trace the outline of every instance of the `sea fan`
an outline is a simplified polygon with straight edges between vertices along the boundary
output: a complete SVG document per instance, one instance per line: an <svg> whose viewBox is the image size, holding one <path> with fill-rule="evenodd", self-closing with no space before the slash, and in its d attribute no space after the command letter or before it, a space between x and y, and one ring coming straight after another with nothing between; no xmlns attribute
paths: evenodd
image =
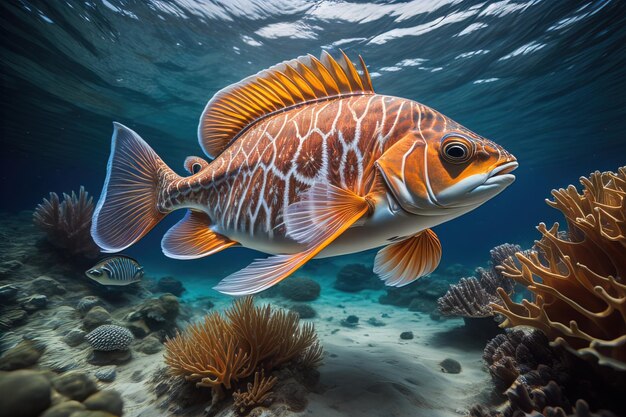
<svg viewBox="0 0 626 417"><path fill-rule="evenodd" d="M33 215L34 222L40 229L46 233L48 241L56 247L61 249L70 256L78 255L90 258L98 256L100 250L93 240L90 233L91 224L94 207L93 201L82 185L77 195L73 190L70 196L64 192L62 202L56 193L51 192L48 200L44 198L43 202L37 206Z"/></svg>

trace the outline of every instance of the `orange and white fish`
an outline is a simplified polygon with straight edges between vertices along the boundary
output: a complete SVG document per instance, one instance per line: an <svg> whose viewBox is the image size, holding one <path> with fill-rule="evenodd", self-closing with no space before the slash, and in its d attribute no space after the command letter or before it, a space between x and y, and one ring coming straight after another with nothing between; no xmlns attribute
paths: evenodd
<svg viewBox="0 0 626 417"><path fill-rule="evenodd" d="M187 209L186 216L163 236L162 249L166 256L179 259L195 259L238 245L275 255L257 261L222 280L215 288L225 294L238 295L257 293L283 280L309 260L383 247L376 256L374 270L389 286L403 286L433 271L440 262L441 245L432 227L471 211L503 190L516 179L511 173L518 165L515 158L500 146L474 133L436 111L412 100L375 94L363 59L360 73L343 52L337 61L325 53L319 60L310 55L281 63L219 91L209 102L201 116L198 131L199 143L212 162L189 156L184 163L189 176L181 177L168 167L137 133L115 122L111 151L104 188L93 217L92 237L105 252L119 252L140 239L168 214L176 209Z"/></svg>

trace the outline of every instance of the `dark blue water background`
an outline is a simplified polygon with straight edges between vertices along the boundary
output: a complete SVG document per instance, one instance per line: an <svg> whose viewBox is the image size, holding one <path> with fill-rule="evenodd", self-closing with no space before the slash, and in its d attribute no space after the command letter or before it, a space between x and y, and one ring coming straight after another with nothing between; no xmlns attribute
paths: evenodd
<svg viewBox="0 0 626 417"><path fill-rule="evenodd" d="M472 266L485 262L490 248L502 242L532 243L537 222L560 220L559 214L543 203L552 188L566 186L594 170L613 170L626 163L626 7L623 1L492 1L424 0L384 2L283 0L270 2L249 0L199 2L194 0L8 1L0 2L1 59L1 211L32 209L49 191L70 191L82 185L98 196L105 174L113 120L131 126L180 174L185 156L201 154L196 137L197 120L206 102L217 90L278 62L307 53L318 55L323 49L336 54L341 47L354 59L359 53L366 59L377 92L414 99L437 109L480 134L499 143L518 157L517 181L502 194L470 214L436 228L444 247L444 265L460 262ZM246 249L231 249L201 261L166 261L158 244L167 227L183 215L176 212L129 252L145 262L179 274L221 276L248 263L254 254Z"/></svg>

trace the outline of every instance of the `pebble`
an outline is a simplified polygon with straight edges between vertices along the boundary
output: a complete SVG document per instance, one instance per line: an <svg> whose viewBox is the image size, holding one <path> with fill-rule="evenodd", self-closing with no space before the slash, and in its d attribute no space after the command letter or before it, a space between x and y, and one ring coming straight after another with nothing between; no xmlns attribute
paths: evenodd
<svg viewBox="0 0 626 417"><path fill-rule="evenodd" d="M0 407L0 411L2 415L14 417L18 416L23 417L36 417L49 407L51 400L51 385L49 380L39 372L28 370L19 370L11 372L0 372Z"/></svg>
<svg viewBox="0 0 626 417"><path fill-rule="evenodd" d="M83 403L89 410L95 410L108 412L114 415L122 415L123 407L123 401L120 395L117 391L109 390L102 390L88 397Z"/></svg>
<svg viewBox="0 0 626 417"><path fill-rule="evenodd" d="M84 327L88 330L92 330L101 325L110 323L111 317L107 310L100 306L95 306L88 311L83 320Z"/></svg>
<svg viewBox="0 0 626 417"><path fill-rule="evenodd" d="M0 359L0 370L5 371L10 371L29 367L37 363L45 348L42 344L36 341L27 340L23 340L14 347L5 352Z"/></svg>
<svg viewBox="0 0 626 417"><path fill-rule="evenodd" d="M95 373L95 377L99 380L103 382L111 382L115 380L116 376L116 366L106 366L99 368Z"/></svg>
<svg viewBox="0 0 626 417"><path fill-rule="evenodd" d="M151 335L142 340L136 347L137 351L147 354L154 354L158 352L163 348L163 344L159 340L159 339Z"/></svg>
<svg viewBox="0 0 626 417"><path fill-rule="evenodd" d="M4 305L8 304L12 302L16 299L18 293L18 289L16 286L12 285L2 285L4 286L0 286L0 304Z"/></svg>
<svg viewBox="0 0 626 417"><path fill-rule="evenodd" d="M56 390L63 395L70 398L78 401L82 401L97 391L96 381L90 376L85 373L78 371L70 371L53 378L52 382Z"/></svg>
<svg viewBox="0 0 626 417"><path fill-rule="evenodd" d="M77 346L84 342L85 338L86 332L83 331L79 329L71 329L63 338L63 340L68 346L73 347Z"/></svg>
<svg viewBox="0 0 626 417"><path fill-rule="evenodd" d="M462 369L461 364L457 361L453 359L447 358L440 362L441 371L445 373L456 374L460 373Z"/></svg>
<svg viewBox="0 0 626 417"><path fill-rule="evenodd" d="M130 349L128 350L100 351L92 351L91 355L86 359L90 364L98 366L111 365L120 365L124 364L128 362L132 359L132 354Z"/></svg>
<svg viewBox="0 0 626 417"><path fill-rule="evenodd" d="M346 318L341 320L340 323L342 326L352 328L357 326L359 321L358 317L354 315L350 315Z"/></svg>
<svg viewBox="0 0 626 417"><path fill-rule="evenodd" d="M87 408L79 402L74 400L69 400L71 401L66 401L53 406L47 409L40 417L69 417L75 412L84 410Z"/></svg>
<svg viewBox="0 0 626 417"><path fill-rule="evenodd" d="M46 296L42 294L36 294L29 297L22 301L22 307L27 311L33 312L45 308L47 305L48 300Z"/></svg>
<svg viewBox="0 0 626 417"><path fill-rule="evenodd" d="M370 317L367 321L367 323L375 327L381 327L386 325L387 324L380 320L374 317Z"/></svg>
<svg viewBox="0 0 626 417"><path fill-rule="evenodd" d="M65 287L56 280L52 278L45 276L40 276L34 279L31 283L32 290L38 293L46 295L46 296L61 295L66 293Z"/></svg>
<svg viewBox="0 0 626 417"><path fill-rule="evenodd" d="M400 334L400 338L403 340L410 340L414 338L414 335L412 331L405 331Z"/></svg>

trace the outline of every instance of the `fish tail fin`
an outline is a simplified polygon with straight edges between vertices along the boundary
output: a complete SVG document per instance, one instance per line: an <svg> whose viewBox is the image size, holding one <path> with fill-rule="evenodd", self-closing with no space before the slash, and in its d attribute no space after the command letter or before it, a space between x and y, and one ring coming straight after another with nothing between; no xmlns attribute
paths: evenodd
<svg viewBox="0 0 626 417"><path fill-rule="evenodd" d="M101 195L93 215L91 230L91 234L95 242L105 252L118 252L128 247L140 239L169 213L159 206L159 196L163 189L178 177L161 159L139 135L122 124L114 123L114 130L112 138L111 153L108 163L106 177Z"/></svg>

